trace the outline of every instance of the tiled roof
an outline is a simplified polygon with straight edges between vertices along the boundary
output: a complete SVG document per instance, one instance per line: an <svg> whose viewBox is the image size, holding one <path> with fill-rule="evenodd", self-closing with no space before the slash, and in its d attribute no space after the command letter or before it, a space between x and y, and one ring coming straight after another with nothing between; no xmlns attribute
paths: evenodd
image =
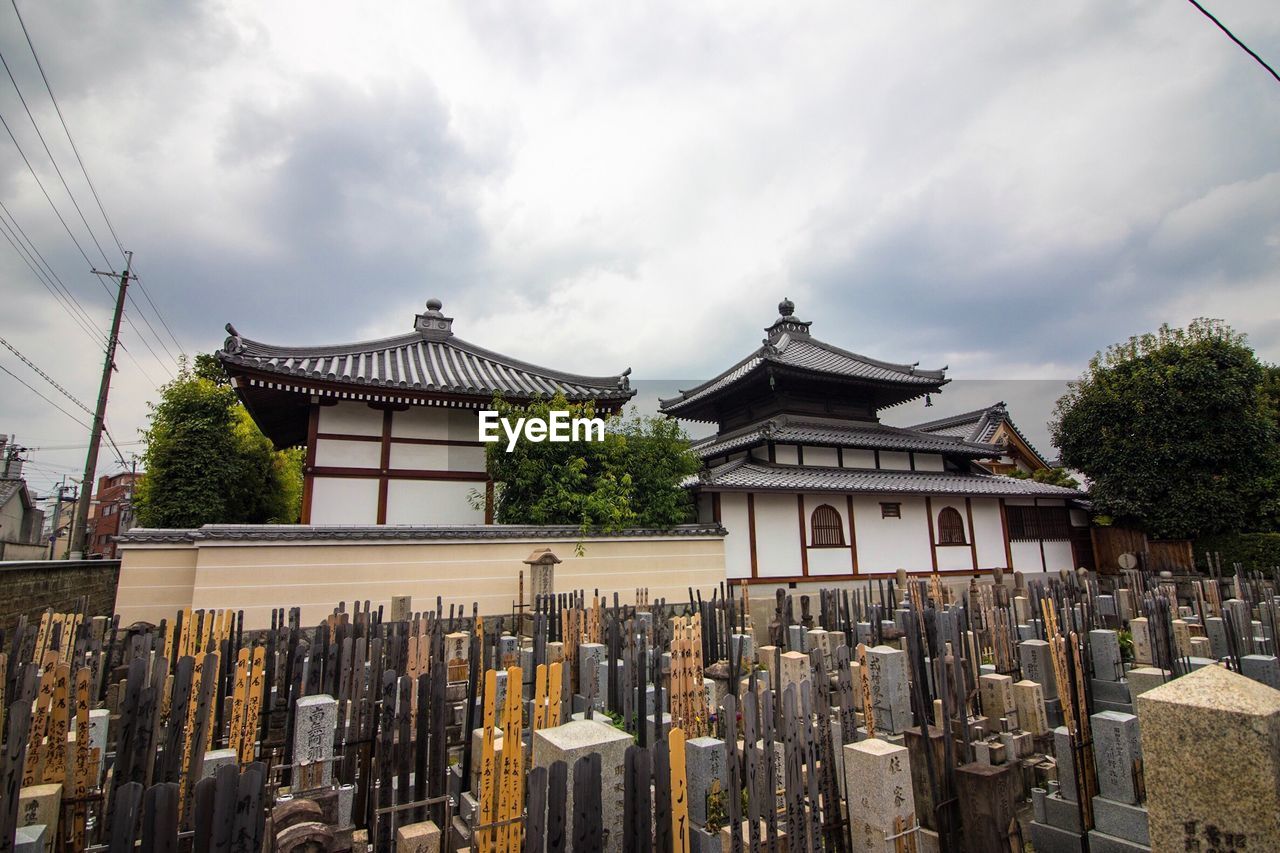
<svg viewBox="0 0 1280 853"><path fill-rule="evenodd" d="M560 392L570 401L630 399L636 393L629 386L629 370L613 376L585 376L540 367L483 348L452 335L451 320L440 313L438 300L430 301L426 313L418 315L414 333L379 340L327 346L292 347L268 344L241 337L229 323L227 329L229 336L217 358L233 372L237 366L269 374L379 388L490 397L497 393L509 398L548 397Z"/></svg>
<svg viewBox="0 0 1280 853"><path fill-rule="evenodd" d="M1000 454L1000 449L992 445L973 443L949 436L924 433L882 424L814 421L783 416L744 429L706 439L691 448L704 460L769 441L777 443L819 445L909 452L948 453L974 458L989 458Z"/></svg>
<svg viewBox="0 0 1280 853"><path fill-rule="evenodd" d="M686 485L699 485L714 490L826 491L846 493L897 493L912 494L1078 498L1084 494L1076 490L1002 476L937 472L875 470L783 465L739 460L714 468L686 481Z"/></svg>
<svg viewBox="0 0 1280 853"><path fill-rule="evenodd" d="M677 417L693 404L737 383L768 364L837 378L854 379L918 390L920 396L946 383L945 370L920 370L914 365L890 363L870 358L835 346L811 337L808 322L795 320L791 314L795 307L786 301L780 306L781 316L766 331L769 335L758 349L715 378L659 403L663 412Z"/></svg>
<svg viewBox="0 0 1280 853"><path fill-rule="evenodd" d="M525 525L457 525L449 526L415 525L242 525L221 524L192 529L134 528L116 538L120 543L153 544L229 541L369 541L378 540L411 541L528 539L541 541L562 540L577 541L585 536L579 526ZM682 537L724 536L726 531L719 524L689 524L666 528L628 528L616 531L594 529L586 532L586 538L623 538L669 536Z"/></svg>
<svg viewBox="0 0 1280 853"><path fill-rule="evenodd" d="M1018 428L1010 416L1006 404L1002 400L987 407L912 426L913 430L941 435L960 436L971 442L990 442L1002 424L1006 426L1048 467L1046 459Z"/></svg>

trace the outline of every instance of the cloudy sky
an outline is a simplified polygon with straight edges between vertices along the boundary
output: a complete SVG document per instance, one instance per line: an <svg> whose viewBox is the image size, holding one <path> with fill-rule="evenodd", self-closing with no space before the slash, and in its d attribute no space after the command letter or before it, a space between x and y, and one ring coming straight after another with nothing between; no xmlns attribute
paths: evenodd
<svg viewBox="0 0 1280 853"><path fill-rule="evenodd" d="M1033 440L1042 438L1054 394L1100 347L1164 323L1219 316L1246 333L1264 358L1280 361L1280 85L1186 2L948 3L546 3L86 2L17 2L79 151L123 246L134 251L145 290L131 307L107 422L126 455L175 354L219 347L228 320L246 337L281 343L323 343L405 332L427 297L441 297L461 337L524 358L583 373L632 369L637 380L705 379L755 348L784 295L824 339L879 358L943 366L958 380L984 380L895 419L923 419L1004 396ZM0 201L100 332L109 323L109 296L88 266L120 268L121 258L80 171L12 10L0 7L0 49L94 235L83 224L7 76L0 79L0 112L88 260L81 256L8 134L0 134ZM74 321L10 244L0 240L0 335L91 408L100 370L100 344ZM33 447L33 482L40 490L79 465L86 429L0 371L0 430ZM1280 19L1271 0L1209 0L1206 4L1272 65L1280 63ZM0 364L86 421L87 417L5 349Z"/></svg>

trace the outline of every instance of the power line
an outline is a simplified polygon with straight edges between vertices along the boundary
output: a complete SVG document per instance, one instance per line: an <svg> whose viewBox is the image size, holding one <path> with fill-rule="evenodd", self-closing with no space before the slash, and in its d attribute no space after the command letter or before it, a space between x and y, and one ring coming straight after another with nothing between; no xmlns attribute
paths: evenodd
<svg viewBox="0 0 1280 853"><path fill-rule="evenodd" d="M119 346L125 353L133 364L150 384L155 388L159 388L161 383L157 383L145 370L137 359L131 353L122 340L117 341Z"/></svg>
<svg viewBox="0 0 1280 853"><path fill-rule="evenodd" d="M54 270L37 247L2 201L0 201L0 213L7 216L17 234L21 237L35 258L37 258L52 280L58 284L68 300L78 309L81 315L94 331L98 332L97 328L88 312ZM0 222L4 218L0 216Z"/></svg>
<svg viewBox="0 0 1280 853"><path fill-rule="evenodd" d="M43 82L77 162L103 219L117 248L123 257L126 253L110 219L101 198L81 156L39 57L33 41L15 0L10 1ZM186 351L176 337L159 308L152 299L140 277L137 282L147 302L180 352Z"/></svg>
<svg viewBox="0 0 1280 853"><path fill-rule="evenodd" d="M37 67L78 163L105 222L119 251L124 255L125 251L107 214L100 198L84 164L56 98L52 90L35 47L17 5L16 0L10 0Z"/></svg>
<svg viewBox="0 0 1280 853"><path fill-rule="evenodd" d="M96 345L100 342L90 325L78 315L72 309L64 296L47 281L44 273L29 259L27 251L19 242L15 242L16 235L13 235L7 222L0 218L0 231L45 289L52 295L59 306Z"/></svg>
<svg viewBox="0 0 1280 853"><path fill-rule="evenodd" d="M49 444L51 445L27 446L25 449L29 451L39 451L46 452L76 450L84 450L88 448L88 445L82 444ZM139 438L139 440L120 442L120 445L125 447L141 445L145 442Z"/></svg>
<svg viewBox="0 0 1280 853"><path fill-rule="evenodd" d="M32 370L72 402L91 416L93 412L84 404L18 350L4 338L0 336L0 345L2 345L15 355Z"/></svg>
<svg viewBox="0 0 1280 853"><path fill-rule="evenodd" d="M0 370L7 374L58 410L81 426L87 429L92 429L88 425L84 423L57 403L46 396L4 366L0 364Z"/></svg>
<svg viewBox="0 0 1280 853"><path fill-rule="evenodd" d="M0 63L4 68L37 135L76 211L103 259L109 267L111 264L79 205L64 176L28 105L19 85L1 51L0 54Z"/></svg>
<svg viewBox="0 0 1280 853"><path fill-rule="evenodd" d="M1196 0L1189 0L1200 12L1215 24L1218 28L1273 76L1276 80L1280 82L1280 74L1242 41L1233 34L1223 23Z"/></svg>
<svg viewBox="0 0 1280 853"><path fill-rule="evenodd" d="M0 113L0 124L5 128L32 176L35 180L58 219L88 265L92 267L93 263L68 225L37 174L13 132L4 118Z"/></svg>

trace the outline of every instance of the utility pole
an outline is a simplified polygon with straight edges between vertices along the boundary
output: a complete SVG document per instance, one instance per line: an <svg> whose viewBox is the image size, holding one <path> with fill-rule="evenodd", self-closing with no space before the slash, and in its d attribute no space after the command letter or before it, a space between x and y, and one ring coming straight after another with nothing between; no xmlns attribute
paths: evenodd
<svg viewBox="0 0 1280 853"><path fill-rule="evenodd" d="M126 252L126 268L120 276L111 330L108 340L97 403L79 498L73 521L69 556L78 559L85 557L88 515L96 474L96 466L104 425L112 373L115 368L114 359L129 281L134 277L131 273L132 252ZM93 270L94 274L114 276L115 273Z"/></svg>

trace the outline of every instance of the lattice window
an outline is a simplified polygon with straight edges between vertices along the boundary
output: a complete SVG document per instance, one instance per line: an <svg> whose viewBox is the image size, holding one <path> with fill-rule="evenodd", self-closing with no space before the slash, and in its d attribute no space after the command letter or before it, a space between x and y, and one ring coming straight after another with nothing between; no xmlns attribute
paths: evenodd
<svg viewBox="0 0 1280 853"><path fill-rule="evenodd" d="M962 545L967 544L965 534L964 523L958 511L952 507L945 507L938 514L938 545Z"/></svg>
<svg viewBox="0 0 1280 853"><path fill-rule="evenodd" d="M901 504L897 502L882 502L880 506L882 514L882 518L901 518Z"/></svg>
<svg viewBox="0 0 1280 853"><path fill-rule="evenodd" d="M1009 537L1011 541L1068 540L1070 536L1070 525L1068 509L1062 507L1007 506L1006 513L1008 521Z"/></svg>
<svg viewBox="0 0 1280 853"><path fill-rule="evenodd" d="M826 503L817 507L813 512L811 518L811 544L815 547L835 547L844 546L843 527L840 515L833 507Z"/></svg>

